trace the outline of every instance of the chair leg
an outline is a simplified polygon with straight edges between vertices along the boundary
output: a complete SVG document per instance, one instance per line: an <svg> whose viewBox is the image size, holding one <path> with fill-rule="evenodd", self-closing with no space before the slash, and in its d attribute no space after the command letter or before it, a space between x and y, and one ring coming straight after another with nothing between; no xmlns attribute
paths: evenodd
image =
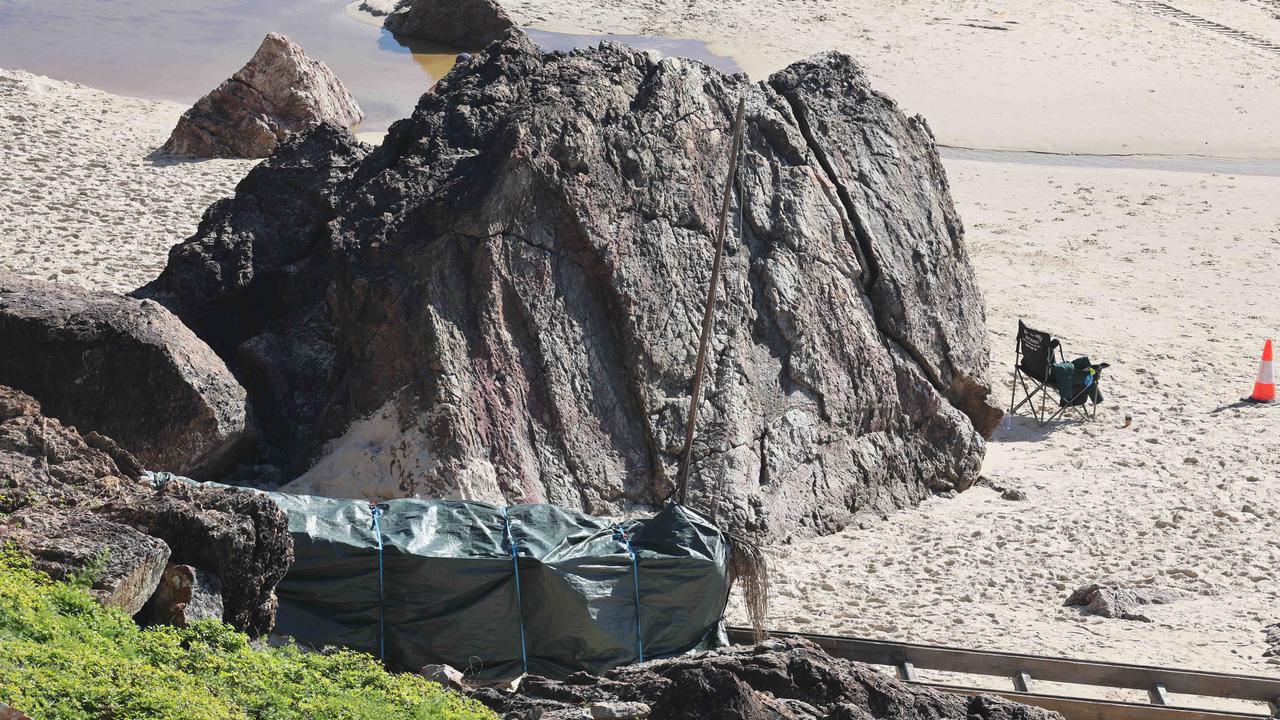
<svg viewBox="0 0 1280 720"><path fill-rule="evenodd" d="M1017 383L1021 385L1023 390L1024 396L1023 400L1012 407L1010 414L1014 414L1025 405L1029 406L1032 415L1038 419L1040 418L1034 402L1037 394L1045 391L1045 386L1039 382L1034 389L1028 389L1026 382L1022 375L1019 374L1015 376ZM1015 400L1017 386L1015 384L1014 393Z"/></svg>
<svg viewBox="0 0 1280 720"><path fill-rule="evenodd" d="M1017 389L1019 380L1019 371L1016 364L1013 377L1013 381L1011 384L1011 400L1009 414L1010 417L1015 413L1017 405L1015 406Z"/></svg>

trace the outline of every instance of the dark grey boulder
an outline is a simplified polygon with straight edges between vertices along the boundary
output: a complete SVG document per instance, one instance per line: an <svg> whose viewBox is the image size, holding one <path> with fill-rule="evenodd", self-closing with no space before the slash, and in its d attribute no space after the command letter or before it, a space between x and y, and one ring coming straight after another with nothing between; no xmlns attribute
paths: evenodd
<svg viewBox="0 0 1280 720"><path fill-rule="evenodd" d="M246 394L225 365L208 346L162 305L113 293L92 291L71 285L40 282L0 274L0 383L27 392L40 402L45 413L79 429L91 443L102 443L101 435L118 443L148 469L170 471L198 478L211 477L235 461L252 442L246 426Z"/></svg>
<svg viewBox="0 0 1280 720"><path fill-rule="evenodd" d="M1114 583L1108 584L1093 583L1078 588L1069 596L1064 605L1082 607L1086 613L1102 617L1147 622L1151 622L1150 618L1139 611L1142 606L1167 604L1178 601L1181 597L1176 591L1125 587Z"/></svg>
<svg viewBox="0 0 1280 720"><path fill-rule="evenodd" d="M756 646L736 646L717 651L620 667L601 677L578 673L561 682L534 676L524 678L515 694L489 689L472 690L472 695L509 720L576 720L594 715L584 709L606 706L647 710L647 716L664 720L1010 720L1062 720L1057 713L984 695L969 697L906 684L868 665L835 659L805 640L772 640ZM629 717L601 714L595 717ZM645 717L637 712L630 717Z"/></svg>
<svg viewBox="0 0 1280 720"><path fill-rule="evenodd" d="M165 568L155 592L151 596L142 611L141 620L148 624L163 624L184 627L193 622L210 619L221 620L224 613L221 590L221 581L216 575L190 565L170 564Z"/></svg>
<svg viewBox="0 0 1280 720"><path fill-rule="evenodd" d="M36 559L36 565L58 579L89 573L95 578L93 589L104 602L134 613L147 601L159 583L168 561L214 571L222 582L223 620L252 635L267 634L273 625L276 605L274 590L292 562L292 541L283 512L264 494L237 489L170 483L159 487L118 464L110 455L87 444L75 429L41 413L39 404L29 396L0 384L0 544L12 542Z"/></svg>
<svg viewBox="0 0 1280 720"><path fill-rule="evenodd" d="M384 26L398 37L422 39L464 49L478 49L502 38L517 25L496 0L400 0L392 12L385 17Z"/></svg>
<svg viewBox="0 0 1280 720"><path fill-rule="evenodd" d="M747 120L740 180L701 407L689 499L731 527L761 539L832 532L850 523L974 484L997 410L991 401L983 306L933 140L923 119L904 116L844 54L824 53L759 84L703 65L610 44L566 54L545 54L514 32L444 78L372 153L338 130L322 129L288 144L244 180L235 198L212 207L197 234L173 250L164 274L137 294L166 303L219 351L250 393L269 459L297 478L287 489L350 497L464 497L494 502L549 502L603 514L660 501L674 490L734 108L744 96Z"/></svg>

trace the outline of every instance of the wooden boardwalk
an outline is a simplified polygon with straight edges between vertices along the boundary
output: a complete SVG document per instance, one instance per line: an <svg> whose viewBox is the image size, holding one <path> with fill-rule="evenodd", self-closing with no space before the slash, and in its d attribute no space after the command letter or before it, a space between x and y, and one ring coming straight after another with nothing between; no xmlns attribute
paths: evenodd
<svg viewBox="0 0 1280 720"><path fill-rule="evenodd" d="M796 637L810 640L834 657L896 668L900 679L932 688L964 694L990 694L1056 711L1069 720L1263 720L1280 717L1280 678L1239 675L1040 656L783 631L769 631L771 637ZM1151 697L1149 703L1131 702L1042 692L1036 685L1047 682L1144 691ZM961 674L1010 678L1014 689L992 689L969 685L920 680L917 670L932 670ZM745 644L754 642L750 628L730 627L730 642ZM1170 695L1206 698L1193 706L1176 702ZM1233 706L1250 705L1257 709L1251 711L1208 709L1216 704Z"/></svg>

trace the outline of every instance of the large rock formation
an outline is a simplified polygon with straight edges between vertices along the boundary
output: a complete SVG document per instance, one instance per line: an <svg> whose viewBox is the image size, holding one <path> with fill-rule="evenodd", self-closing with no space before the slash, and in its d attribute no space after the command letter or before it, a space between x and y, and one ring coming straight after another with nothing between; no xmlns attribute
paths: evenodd
<svg viewBox="0 0 1280 720"><path fill-rule="evenodd" d="M983 720L1061 720L1059 714L985 695L967 697L920 687L912 687L866 665L833 658L805 640L772 640L757 646L736 646L720 651L620 667L599 678L579 673L562 682L536 677L523 678L518 693L508 694L494 690L476 690L472 694L509 720L579 720L592 717L649 718L656 720Z"/></svg>
<svg viewBox="0 0 1280 720"><path fill-rule="evenodd" d="M246 425L246 394L222 361L172 313L156 303L64 284L43 283L5 275L0 276L0 382L36 397L46 413L88 434L91 430L116 440L149 469L175 472L198 478L219 474L252 444Z"/></svg>
<svg viewBox="0 0 1280 720"><path fill-rule="evenodd" d="M350 129L364 117L353 97L324 63L306 56L300 47L282 35L270 32L247 64L185 112L162 149L167 154L187 156L262 158L274 152L280 141L292 134L326 123Z"/></svg>
<svg viewBox="0 0 1280 720"><path fill-rule="evenodd" d="M107 603L136 613L156 589L168 559L216 574L222 587L224 620L254 635L268 632L273 625L276 602L274 591L292 560L292 543L284 513L265 495L248 491L170 483L158 488L133 474L106 452L89 446L76 430L41 414L39 404L28 395L0 385L0 544L13 543L35 558L38 567L59 578L90 572L95 593Z"/></svg>
<svg viewBox="0 0 1280 720"><path fill-rule="evenodd" d="M454 496L498 502L551 502L604 515L631 503L655 503L671 492L680 452L734 108L744 96L748 114L732 237L729 241L700 417L689 500L753 536L776 538L837 530L862 513L878 514L975 482L987 434L1001 417L989 395L983 309L934 142L923 119L904 116L844 54L821 54L758 84L702 65L617 46L547 56L517 32L451 71L371 154L340 131L325 128L290 143L245 178L234 199L211 207L195 236L173 250L163 276L140 292L169 306L226 358L250 393L267 447L288 474L303 473L289 489L352 496Z"/></svg>
<svg viewBox="0 0 1280 720"><path fill-rule="evenodd" d="M384 21L384 26L398 37L418 38L465 49L479 49L505 36L507 32L517 26L496 0L401 0Z"/></svg>

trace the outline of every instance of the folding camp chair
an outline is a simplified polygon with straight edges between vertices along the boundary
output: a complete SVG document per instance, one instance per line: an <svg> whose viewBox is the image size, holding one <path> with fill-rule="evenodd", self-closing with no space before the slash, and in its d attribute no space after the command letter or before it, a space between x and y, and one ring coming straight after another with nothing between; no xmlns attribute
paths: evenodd
<svg viewBox="0 0 1280 720"><path fill-rule="evenodd" d="M1049 334L1029 328L1020 319L1015 350L1014 382L1010 416L1026 405L1041 426L1073 410L1086 419L1096 418L1096 408L1102 399L1099 382L1103 371L1109 364L1092 364L1086 356L1067 362L1060 341ZM1051 413L1047 405L1051 392L1058 395L1058 408ZM1018 401L1019 386L1023 393L1023 400ZM1036 403L1036 395L1040 396L1038 409Z"/></svg>

